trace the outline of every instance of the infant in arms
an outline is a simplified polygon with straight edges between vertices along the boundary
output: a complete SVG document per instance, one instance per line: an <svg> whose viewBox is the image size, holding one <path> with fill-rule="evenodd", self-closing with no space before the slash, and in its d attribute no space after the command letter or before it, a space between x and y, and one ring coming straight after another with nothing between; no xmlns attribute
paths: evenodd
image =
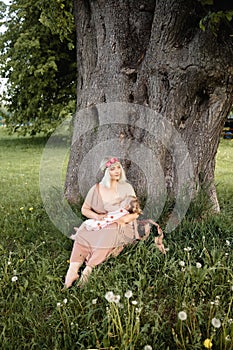
<svg viewBox="0 0 233 350"><path fill-rule="evenodd" d="M84 222L85 228L89 231L95 230L94 231L100 230L104 228L123 216L127 214L136 213L141 214L141 208L140 210L138 199L134 196L127 196L125 200L122 203L122 204L121 208L115 211L109 212L105 215L107 216L101 220L88 219ZM70 237L71 239L75 239L76 238L76 234L75 234ZM74 229L77 230L77 228Z"/></svg>

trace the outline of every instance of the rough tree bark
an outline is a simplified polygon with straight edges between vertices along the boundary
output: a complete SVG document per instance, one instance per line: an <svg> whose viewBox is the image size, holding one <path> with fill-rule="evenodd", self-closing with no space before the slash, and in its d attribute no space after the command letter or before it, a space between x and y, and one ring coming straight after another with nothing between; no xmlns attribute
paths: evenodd
<svg viewBox="0 0 233 350"><path fill-rule="evenodd" d="M77 89L77 112L88 107L92 118L98 121L98 110L95 106L101 103L126 102L147 106L169 120L181 136L187 146L192 160L195 180L197 187L203 184L211 184L209 191L215 210L219 210L214 181L215 158L224 121L231 108L233 100L233 46L228 27L223 25L216 36L208 29L204 32L199 29L199 20L207 14L198 0L118 0L74 0L77 35L78 84ZM102 126L96 135L88 132L73 143L66 180L66 197L73 203L83 194L78 179L78 168L87 153L97 144L114 136L120 140L125 137L149 145L156 153L163 169L167 188L175 192L177 180L175 167L171 155L161 143L151 140L147 132L134 128L132 124L127 126ZM128 176L139 194L143 193L145 186L145 180L138 166L127 160L127 149L125 149L126 166L128 170ZM74 121L74 140L81 124L85 123L85 113L80 117L78 113ZM156 178L156 173L150 175Z"/></svg>

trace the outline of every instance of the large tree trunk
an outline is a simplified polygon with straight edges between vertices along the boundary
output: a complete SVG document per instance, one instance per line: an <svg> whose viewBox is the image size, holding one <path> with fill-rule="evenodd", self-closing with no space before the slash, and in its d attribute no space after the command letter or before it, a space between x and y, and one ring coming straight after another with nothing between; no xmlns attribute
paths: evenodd
<svg viewBox="0 0 233 350"><path fill-rule="evenodd" d="M148 180L152 188L155 183L155 188L164 187L175 196L182 186L187 186L186 180L193 177L196 188L208 183L210 196L215 210L219 210L214 181L215 157L224 121L232 105L233 99L232 75L233 71L233 50L232 39L223 25L216 37L209 29L204 32L199 29L199 21L206 13L198 0L141 0L137 1L133 0L75 0L75 10L77 34L78 86L77 91L77 112L74 122L74 133L66 183L66 196L73 203L87 192L88 187L95 182L96 161L99 162L107 153L123 158L129 180L134 186L139 196L148 191ZM146 172L139 166L148 158L148 163L156 161L157 172L153 167ZM180 146L179 156L174 155ZM145 147L139 152L140 144ZM134 104L142 106L138 110ZM156 116L150 111L156 111ZM184 157L183 162L179 157Z"/></svg>

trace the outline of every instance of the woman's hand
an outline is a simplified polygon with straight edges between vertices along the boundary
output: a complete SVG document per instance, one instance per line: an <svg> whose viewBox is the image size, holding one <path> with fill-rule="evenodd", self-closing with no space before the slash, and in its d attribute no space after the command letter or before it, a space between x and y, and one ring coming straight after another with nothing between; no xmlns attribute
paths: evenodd
<svg viewBox="0 0 233 350"><path fill-rule="evenodd" d="M106 219L107 215L108 214L96 214L96 219L95 220L99 221L104 220L105 217Z"/></svg>
<svg viewBox="0 0 233 350"><path fill-rule="evenodd" d="M130 223L130 222L135 220L139 215L136 213L132 213L134 214L127 214L123 216L115 221L113 222L116 222L118 225L125 226L125 224Z"/></svg>
<svg viewBox="0 0 233 350"><path fill-rule="evenodd" d="M125 226L126 222L125 223L124 217L122 217L113 222L115 222L119 225L117 226Z"/></svg>

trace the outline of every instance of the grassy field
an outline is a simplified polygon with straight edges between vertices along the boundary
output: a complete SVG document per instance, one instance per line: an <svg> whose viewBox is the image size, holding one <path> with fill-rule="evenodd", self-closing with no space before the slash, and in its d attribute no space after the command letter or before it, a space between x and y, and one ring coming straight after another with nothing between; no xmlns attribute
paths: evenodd
<svg viewBox="0 0 233 350"><path fill-rule="evenodd" d="M0 348L5 350L22 349L54 350L91 349L149 350L198 349L233 350L233 318L232 311L233 289L232 218L233 206L232 202L233 188L232 176L233 170L233 142L229 140L222 140L218 152L216 174L216 180L222 213L220 215L207 217L205 221L199 220L201 210L196 203L192 205L181 225L173 232L166 236L165 244L169 247L169 251L165 257L155 248L152 236L148 241L126 248L122 254L115 259L110 259L95 270L88 284L81 289L75 286L66 291L62 290L65 273L67 269L72 242L57 230L50 221L43 207L39 190L39 170L42 152L46 142L44 137L21 138L7 136L4 129L0 129L1 188L0 220L1 224L0 258L0 305L1 309L0 328ZM110 291L120 296L120 303L109 302L104 295Z"/></svg>

